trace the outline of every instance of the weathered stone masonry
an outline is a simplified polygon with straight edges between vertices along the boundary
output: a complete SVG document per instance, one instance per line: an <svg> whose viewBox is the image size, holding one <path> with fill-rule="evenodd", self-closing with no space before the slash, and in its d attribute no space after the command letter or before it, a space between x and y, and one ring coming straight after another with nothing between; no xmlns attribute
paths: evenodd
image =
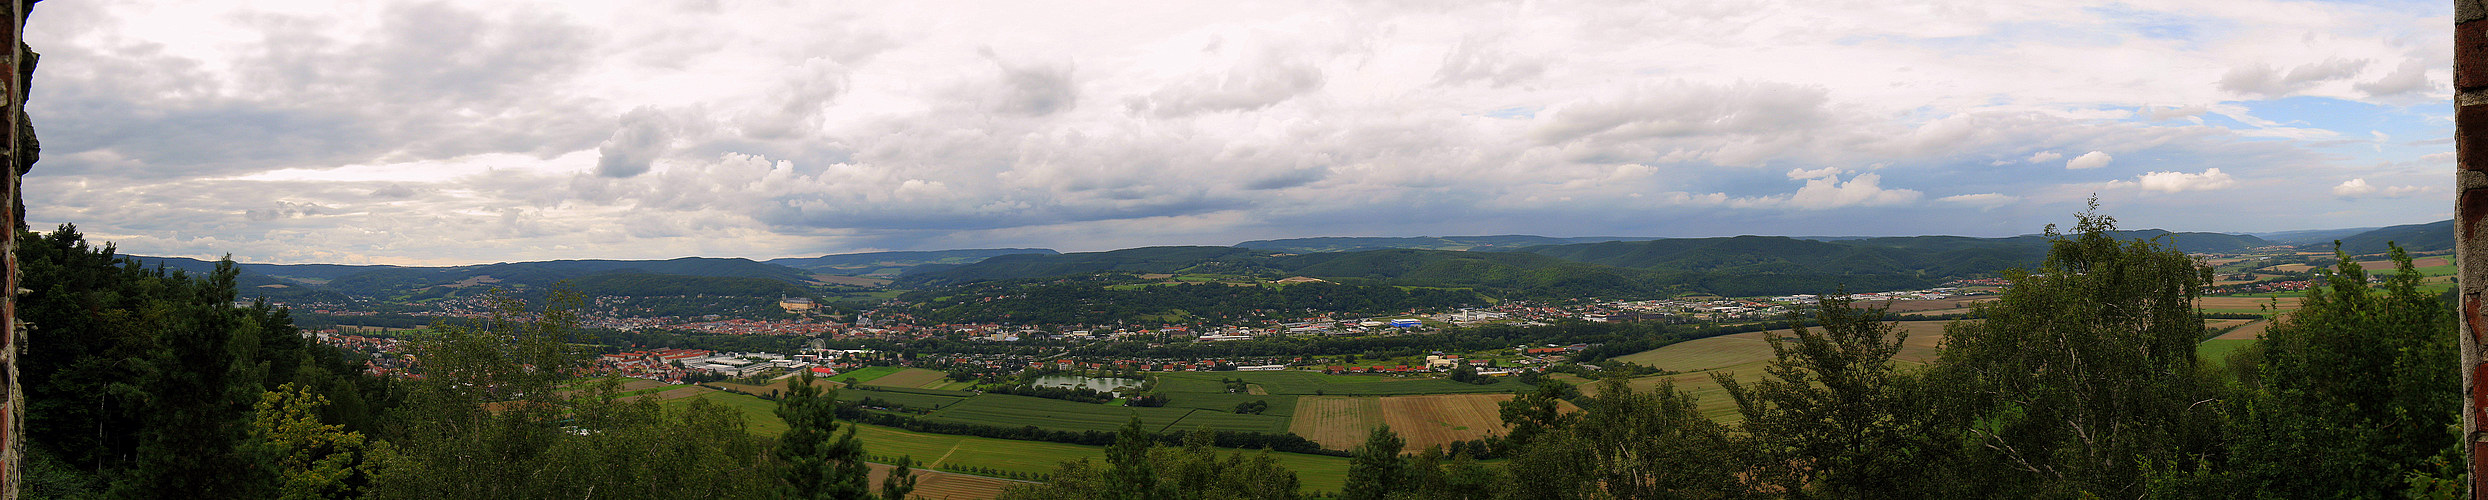
<svg viewBox="0 0 2488 500"><path fill-rule="evenodd" d="M2484 293L2488 293L2488 245L2488 233L2481 233L2483 218L2488 218L2488 0L2455 0L2454 35L2456 61L2453 69L2456 100L2457 187L2455 236L2460 296L2460 367L2464 390L2462 439L2469 454L2472 483L2471 496L2478 499L2488 482L2488 442L2481 433L2482 409L2488 409L2488 387L2480 384L2488 379L2488 365L2481 364L2481 342L2488 339L2488 319L2482 316Z"/></svg>
<svg viewBox="0 0 2488 500"><path fill-rule="evenodd" d="M36 65L36 56L23 41L24 26L30 9L37 0L4 0L8 20L0 46L14 49L0 57L0 87L6 90L5 99L0 99L1 130L5 130L6 140L0 144L0 158L7 159L0 173L6 177L0 188L7 200L0 208L7 220L6 235L0 235L0 325L7 325L7 331L0 335L0 387L5 387L5 399L0 399L0 499L16 499L20 491L20 469L24 451L22 423L24 419L24 398L19 381L18 361L26 338L27 326L17 321L16 302L20 287L17 258L17 234L25 227L21 177L38 158L39 147L24 107Z"/></svg>

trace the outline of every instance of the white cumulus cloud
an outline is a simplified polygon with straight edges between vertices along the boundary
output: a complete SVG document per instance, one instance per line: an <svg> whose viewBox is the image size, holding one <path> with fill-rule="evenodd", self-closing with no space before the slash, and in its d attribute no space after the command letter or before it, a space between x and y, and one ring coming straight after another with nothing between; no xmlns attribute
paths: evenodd
<svg viewBox="0 0 2488 500"><path fill-rule="evenodd" d="M2424 191L2428 188L2417 186L2377 186L2371 185L2362 178L2354 178L2332 187L2332 193L2336 196L2347 198L2352 198L2374 196L2399 198Z"/></svg>
<svg viewBox="0 0 2488 500"><path fill-rule="evenodd" d="M2019 201L2018 197L1996 193L1978 193L1949 196L1936 199L1935 201L1976 207L1984 209L2009 205Z"/></svg>
<svg viewBox="0 0 2488 500"><path fill-rule="evenodd" d="M1786 206L1803 209L1824 209L1851 206L1876 206L1906 204L1918 200L1921 196L1920 192L1907 189L1889 189L1879 186L1880 175L1862 172L1844 183L1835 174L1808 179L1805 186L1791 196L1787 201Z"/></svg>
<svg viewBox="0 0 2488 500"><path fill-rule="evenodd" d="M2228 188L2237 184L2233 177L2217 168L2210 168L2201 173L2190 173L2170 171L2158 171L2142 174L2133 181L2112 181L2107 185L2112 188L2136 187L2146 191L2155 191L2172 193L2190 191L2207 191Z"/></svg>
<svg viewBox="0 0 2488 500"><path fill-rule="evenodd" d="M2066 168L2075 170L2100 168L2108 165L2113 161L2113 157L2101 151L2091 151L2066 162Z"/></svg>

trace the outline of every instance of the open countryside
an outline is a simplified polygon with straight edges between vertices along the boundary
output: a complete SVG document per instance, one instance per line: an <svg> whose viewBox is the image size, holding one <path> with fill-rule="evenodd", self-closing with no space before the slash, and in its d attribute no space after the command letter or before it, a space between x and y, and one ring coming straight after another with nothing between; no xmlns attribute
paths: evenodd
<svg viewBox="0 0 2488 500"><path fill-rule="evenodd" d="M6 236L0 276L0 499L1005 500L2077 499L2488 498L2488 430L2465 424L2488 399L2478 334L2488 275L2466 251L2488 250L2488 120L2488 63L2488 0L2428 2L2036 2L1939 6L1770 2L998 2L490 2L475 0L206 1L10 2L0 95Z"/></svg>

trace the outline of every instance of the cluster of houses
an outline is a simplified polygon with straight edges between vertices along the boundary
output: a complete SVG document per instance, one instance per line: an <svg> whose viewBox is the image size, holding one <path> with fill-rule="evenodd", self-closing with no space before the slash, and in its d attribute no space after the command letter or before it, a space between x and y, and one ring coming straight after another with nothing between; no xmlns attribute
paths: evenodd
<svg viewBox="0 0 2488 500"><path fill-rule="evenodd" d="M840 330L842 325L834 323L826 323L808 320L770 320L724 319L723 320L667 325L670 328L682 329L715 334L756 335L815 335Z"/></svg>
<svg viewBox="0 0 2488 500"><path fill-rule="evenodd" d="M712 374L730 377L747 377L774 370L791 370L811 367L814 363L780 354L720 352L696 349L649 349L602 355L597 358L595 369L601 372L614 373L628 377L643 378L678 383L694 375Z"/></svg>
<svg viewBox="0 0 2488 500"><path fill-rule="evenodd" d="M370 356L365 371L371 375L384 376L402 373L407 366L408 361L403 354L403 341L394 338L361 336L341 333L334 329L308 332L317 342Z"/></svg>
<svg viewBox="0 0 2488 500"><path fill-rule="evenodd" d="M2238 284L2215 287L2207 293L2220 294L2255 293L2295 291L2303 291L2314 285L2311 280L2293 280L2291 281L2274 281Z"/></svg>
<svg viewBox="0 0 2488 500"><path fill-rule="evenodd" d="M1244 371L1277 371L1286 369L1288 364L1275 360L1235 360L1221 359L1186 361L1144 360L1131 359L1098 361L1078 361L1067 358L1047 361L1033 361L1026 363L1025 367L1038 369L1112 371L1128 370L1150 372L1219 371L1223 370ZM1297 357L1294 362L1302 362L1304 358Z"/></svg>

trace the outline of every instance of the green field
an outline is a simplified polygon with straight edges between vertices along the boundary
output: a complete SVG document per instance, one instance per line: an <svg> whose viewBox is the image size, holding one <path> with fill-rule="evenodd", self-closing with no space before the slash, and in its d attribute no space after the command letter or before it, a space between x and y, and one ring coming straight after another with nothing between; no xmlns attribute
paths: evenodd
<svg viewBox="0 0 2488 500"><path fill-rule="evenodd" d="M1712 337L1692 340L1646 351L1614 357L1615 361L1627 362L1659 369L1681 372L1690 372L1714 369L1772 357L1774 352L1768 342L1759 335L1748 334Z"/></svg>
<svg viewBox="0 0 2488 500"><path fill-rule="evenodd" d="M2255 339L2211 339L2198 344L2197 351L2198 363L2206 365L2225 365L2228 355L2254 343Z"/></svg>
<svg viewBox="0 0 2488 500"><path fill-rule="evenodd" d="M1531 387L1506 379L1483 385L1470 384L1435 378L1405 378L1375 375L1333 375L1315 372L1291 371L1188 372L1159 374L1156 393L1193 393L1226 394L1226 389L1219 379L1241 379L1261 386L1272 395L1394 395L1527 392Z"/></svg>
<svg viewBox="0 0 2488 500"><path fill-rule="evenodd" d="M1007 471L1036 474L1053 472L1060 463L1083 458L1103 463L1102 447L938 434L919 433L872 425L856 425L858 438L865 443L867 453L886 456L905 455L925 463L928 470L942 464L988 467ZM1339 491L1344 483L1347 458L1286 453L1271 453L1276 460L1297 473L1306 491ZM784 432L787 426L774 414L775 403L750 396L715 391L698 397L667 401L666 405L681 405L695 399L702 399L742 411L752 433L773 437Z"/></svg>
<svg viewBox="0 0 2488 500"><path fill-rule="evenodd" d="M909 392L852 390L854 389L838 390L837 399L841 401L859 401L866 398L872 398L912 408L929 409L939 409L962 401L967 398L940 395L920 394Z"/></svg>
<svg viewBox="0 0 2488 500"><path fill-rule="evenodd" d="M1268 415L1238 415L1225 410L1213 411L1176 407L1123 407L1012 395L988 394L967 399L920 418L928 420L1013 427L1028 426L1059 430L1112 432L1136 416L1153 431L1179 431L1205 427L1214 430L1242 432L1286 433L1288 417Z"/></svg>
<svg viewBox="0 0 2488 500"><path fill-rule="evenodd" d="M858 383L870 382L881 377L902 371L904 368L883 366L873 366L846 372L830 377L832 381L845 382L852 379Z"/></svg>
<svg viewBox="0 0 2488 500"><path fill-rule="evenodd" d="M1230 412L1240 404L1256 400L1268 402L1269 406L1261 415L1286 417L1294 414L1299 395L1268 395L1230 394L1222 393L1180 393L1166 394L1170 399L1166 406Z"/></svg>

